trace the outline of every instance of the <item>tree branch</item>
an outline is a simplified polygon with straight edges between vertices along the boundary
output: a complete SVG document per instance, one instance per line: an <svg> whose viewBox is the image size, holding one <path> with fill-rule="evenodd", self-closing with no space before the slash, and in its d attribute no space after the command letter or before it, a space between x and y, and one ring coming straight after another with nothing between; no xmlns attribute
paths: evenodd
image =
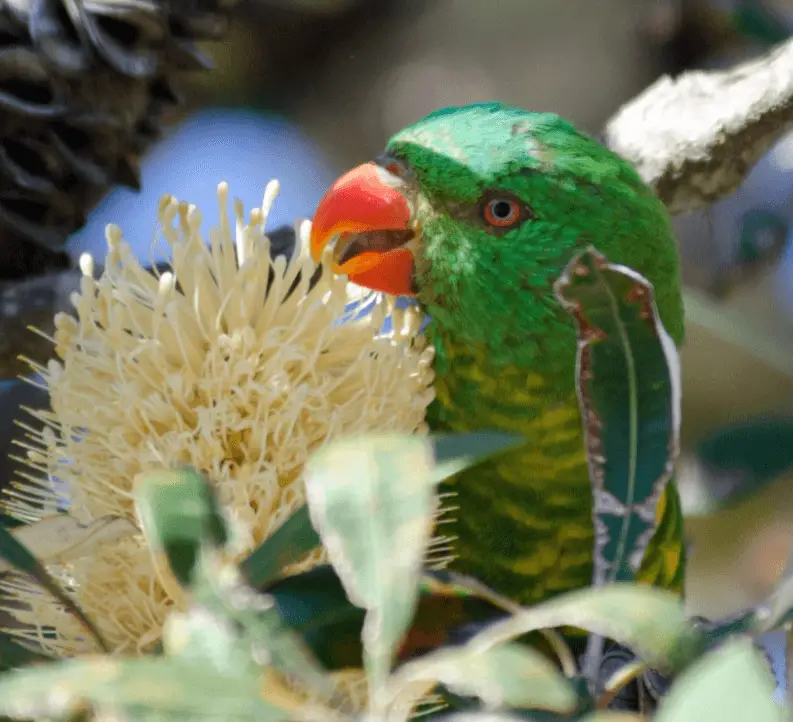
<svg viewBox="0 0 793 722"><path fill-rule="evenodd" d="M619 110L606 125L605 142L610 148L632 162L646 182L651 185L674 215L702 208L734 192L755 164L793 125L793 38L763 56L725 71L701 71L685 73L675 79L665 76Z"/></svg>

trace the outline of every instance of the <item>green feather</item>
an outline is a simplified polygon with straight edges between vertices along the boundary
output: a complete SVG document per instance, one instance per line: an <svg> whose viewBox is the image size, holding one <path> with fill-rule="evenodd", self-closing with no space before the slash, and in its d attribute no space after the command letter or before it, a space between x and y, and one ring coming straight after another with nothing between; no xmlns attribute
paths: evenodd
<svg viewBox="0 0 793 722"><path fill-rule="evenodd" d="M423 233L415 264L418 298L433 320L428 332L436 350L436 398L428 417L434 430L503 429L525 434L530 444L453 478L444 489L455 491L456 520L450 533L458 535L455 567L525 604L590 583L592 576L592 502L575 383L576 336L573 322L554 296L553 284L574 255L592 245L613 262L635 269L653 284L661 321L677 345L683 341L683 316L677 252L667 211L629 164L558 117L491 103L439 110L393 136L386 152L404 161L414 175L418 193L414 206ZM683 566L682 527L676 489L671 483L659 507L659 529L648 547L639 578L679 590ZM529 219L507 232L486 225L481 212L482 197L501 190L519 198L529 210Z"/></svg>

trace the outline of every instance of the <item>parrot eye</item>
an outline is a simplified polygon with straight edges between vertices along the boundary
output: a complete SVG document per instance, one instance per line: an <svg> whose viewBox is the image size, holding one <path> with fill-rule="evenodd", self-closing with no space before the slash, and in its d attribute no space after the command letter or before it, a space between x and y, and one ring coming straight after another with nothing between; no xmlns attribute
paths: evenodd
<svg viewBox="0 0 793 722"><path fill-rule="evenodd" d="M518 224L524 220L527 214L523 213L522 205L514 198L502 196L496 196L485 199L482 208L483 217L486 223L491 226L500 229L505 229L510 228Z"/></svg>
<svg viewBox="0 0 793 722"><path fill-rule="evenodd" d="M389 173L399 178L406 178L409 174L406 164L395 158L387 156L382 156L374 161Z"/></svg>
<svg viewBox="0 0 793 722"><path fill-rule="evenodd" d="M391 161L385 166L387 170L395 175L399 176L403 174L403 169L401 165L395 161Z"/></svg>

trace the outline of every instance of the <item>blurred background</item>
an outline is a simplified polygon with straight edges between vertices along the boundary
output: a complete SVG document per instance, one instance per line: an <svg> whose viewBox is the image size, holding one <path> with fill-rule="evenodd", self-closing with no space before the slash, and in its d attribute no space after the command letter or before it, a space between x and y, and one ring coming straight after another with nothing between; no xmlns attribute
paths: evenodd
<svg viewBox="0 0 793 722"><path fill-rule="evenodd" d="M391 133L439 106L493 99L563 115L595 135L613 112L662 74L728 65L766 50L793 32L793 3L789 0L431 0L247 0L236 10L223 42L205 44L216 70L182 79L185 104L168 118L167 130L143 160L140 192L124 188L109 192L66 247L74 261L85 250L103 259L105 224L118 223L142 260L162 261L163 248L152 248L158 199L166 191L200 206L212 224L216 183L226 179L248 208L258 204L266 181L277 177L283 186L271 227L309 216L336 174L378 153ZM793 385L793 143L793 134L766 156L736 194L704 212L676 219L687 291L688 339L684 354L684 452L679 473L689 519L692 558L690 586L692 610L707 615L720 615L762 598L782 571L793 541ZM0 394L0 458L6 457L19 405L44 403L30 388L7 382ZM0 462L0 484L8 480L9 464Z"/></svg>

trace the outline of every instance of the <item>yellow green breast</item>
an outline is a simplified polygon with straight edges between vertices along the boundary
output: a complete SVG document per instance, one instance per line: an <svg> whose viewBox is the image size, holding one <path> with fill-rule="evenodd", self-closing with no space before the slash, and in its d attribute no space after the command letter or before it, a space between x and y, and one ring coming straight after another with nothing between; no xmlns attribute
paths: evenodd
<svg viewBox="0 0 793 722"><path fill-rule="evenodd" d="M456 536L454 570L476 577L498 591L525 605L591 583L593 538L592 501L578 404L571 368L568 383L558 376L544 376L513 367L489 368L484 347L457 348L444 343L444 370L439 369L436 385L437 397L428 416L432 429L454 431L497 429L518 432L529 441L525 446L459 474L445 484L441 492L455 492L446 505L458 507L448 515L455 520L441 530L444 535ZM659 528L649 546L639 574L642 581L680 591L684 566L682 521L676 487L671 483L659 505Z"/></svg>

